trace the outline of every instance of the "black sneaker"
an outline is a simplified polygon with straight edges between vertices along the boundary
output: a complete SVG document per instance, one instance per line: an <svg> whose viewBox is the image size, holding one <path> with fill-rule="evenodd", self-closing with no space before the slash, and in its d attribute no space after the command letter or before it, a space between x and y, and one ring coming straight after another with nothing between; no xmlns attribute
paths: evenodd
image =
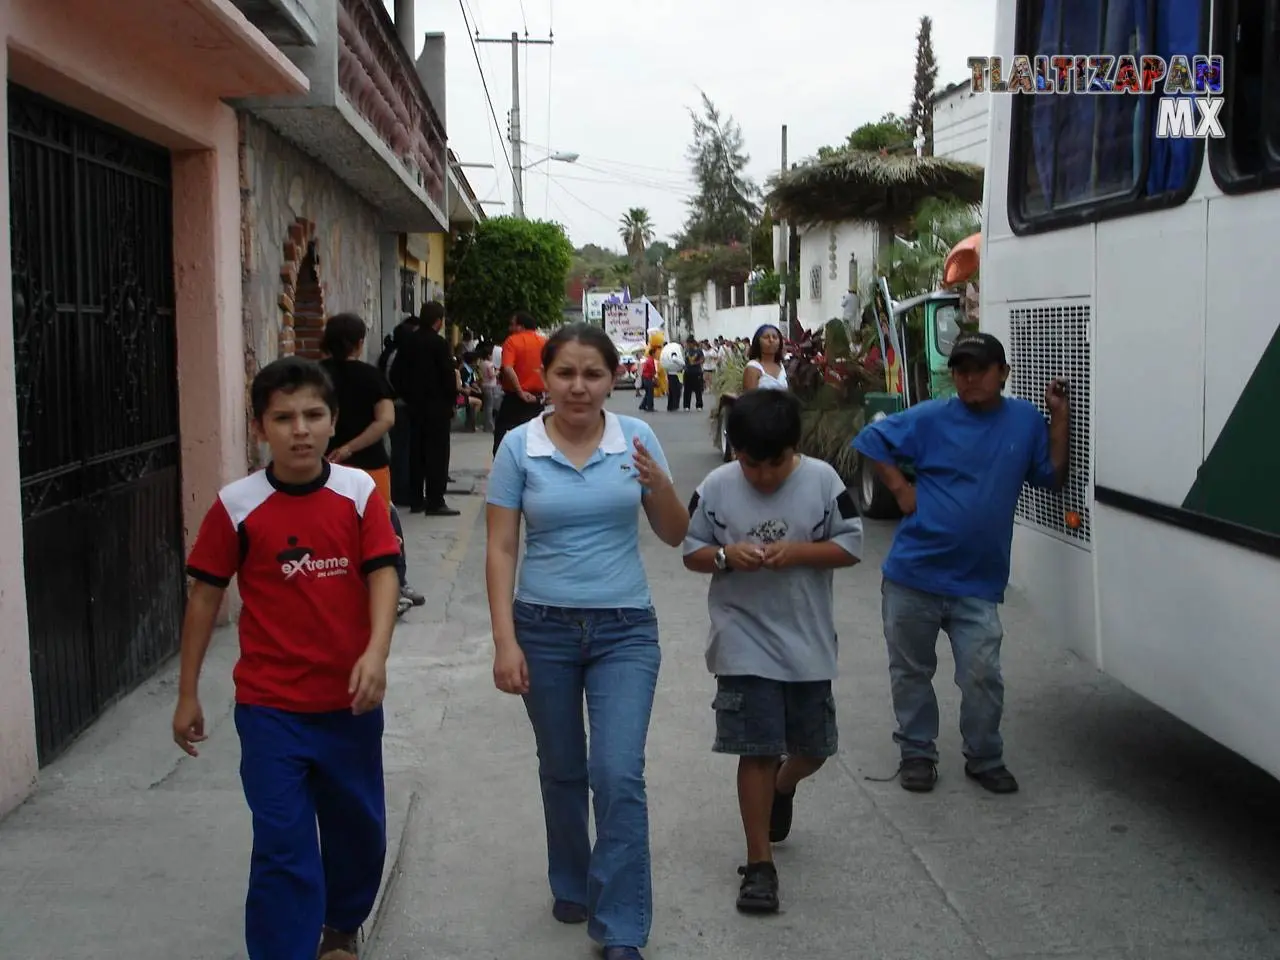
<svg viewBox="0 0 1280 960"><path fill-rule="evenodd" d="M1019 786L1015 778L1009 770L1003 765L996 768L977 772L972 771L966 763L965 775L990 792L998 794L1010 794L1019 791Z"/></svg>
<svg viewBox="0 0 1280 960"><path fill-rule="evenodd" d="M932 791L938 779L936 765L933 761L922 757L913 757L902 760L899 781L903 789L912 792L928 792Z"/></svg>
<svg viewBox="0 0 1280 960"><path fill-rule="evenodd" d="M792 827L795 790L788 794L775 790L770 819L770 843L779 843L786 840Z"/></svg>
<svg viewBox="0 0 1280 960"><path fill-rule="evenodd" d="M760 862L740 867L737 872L743 877L736 903L738 910L747 913L770 913L777 912L779 908L779 882L777 872L773 862Z"/></svg>
<svg viewBox="0 0 1280 960"><path fill-rule="evenodd" d="M566 924L577 924L586 923L589 919L589 911L586 906L572 901L556 899L553 904L552 912L553 916L558 922Z"/></svg>
<svg viewBox="0 0 1280 960"><path fill-rule="evenodd" d="M428 516L446 516L451 517L460 515L460 511L450 507L442 501L440 504L433 506L428 506L422 511Z"/></svg>

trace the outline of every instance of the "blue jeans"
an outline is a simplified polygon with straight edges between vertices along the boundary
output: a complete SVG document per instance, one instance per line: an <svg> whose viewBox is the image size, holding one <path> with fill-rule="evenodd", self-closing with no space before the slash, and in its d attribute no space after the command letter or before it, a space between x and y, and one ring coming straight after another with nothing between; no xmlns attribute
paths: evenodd
<svg viewBox="0 0 1280 960"><path fill-rule="evenodd" d="M514 606L514 628L528 665L530 689L524 700L536 738L548 847L548 876L553 897L587 906L589 911L588 936L604 946L646 946L653 913L648 811L644 772L647 735L661 658L656 615L652 608L582 610L533 605L517 600ZM596 832L594 849L588 831L588 786L593 794ZM583 716L584 694L589 728L589 743Z"/></svg>
<svg viewBox="0 0 1280 960"><path fill-rule="evenodd" d="M253 843L245 917L246 944L249 960L315 960L323 925L348 934L358 931L369 917L380 885L387 843L382 753L383 709L357 716L348 710L316 714L303 714L262 707L238 705L233 715L242 746L241 778L253 825Z"/></svg>
<svg viewBox="0 0 1280 960"><path fill-rule="evenodd" d="M1002 716L1004 687L1000 666L1000 650L1003 634L996 603L977 598L953 598L922 592L885 579L882 584L882 614L889 659L892 699L898 727L894 735L903 759L924 758L937 762L936 738L939 732L939 710L932 682L937 666L937 643L939 632L945 632L951 641L956 670L954 679L961 692L960 726L968 768L976 773L1002 766L1003 743L999 728Z"/></svg>

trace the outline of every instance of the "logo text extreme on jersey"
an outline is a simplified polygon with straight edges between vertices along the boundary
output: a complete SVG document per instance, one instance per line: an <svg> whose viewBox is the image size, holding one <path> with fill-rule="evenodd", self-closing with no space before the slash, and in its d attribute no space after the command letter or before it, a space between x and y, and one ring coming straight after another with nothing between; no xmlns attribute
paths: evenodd
<svg viewBox="0 0 1280 960"><path fill-rule="evenodd" d="M293 580L297 575L320 578L346 575L350 566L350 560L345 557L314 558L312 548L299 545L299 538L290 536L288 540L289 547L276 555L285 581Z"/></svg>

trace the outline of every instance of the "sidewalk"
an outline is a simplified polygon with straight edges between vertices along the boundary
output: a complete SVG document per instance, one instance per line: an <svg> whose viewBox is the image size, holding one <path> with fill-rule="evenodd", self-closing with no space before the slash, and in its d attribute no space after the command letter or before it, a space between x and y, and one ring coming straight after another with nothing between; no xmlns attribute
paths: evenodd
<svg viewBox="0 0 1280 960"><path fill-rule="evenodd" d="M219 960L244 957L243 907L252 829L238 778L239 747L231 719L233 689L230 677L237 653L234 626L216 634L201 678L208 737L198 758L187 758L171 741L169 730L177 683L177 659L111 709L56 762L42 772L36 793L0 823L0 934L9 960L87 960L128 957L132 960ZM421 730L432 706L394 682L401 664L416 662L436 648L457 572L479 524L491 434L453 434L450 502L463 513L457 518L424 518L403 513L411 582L427 596L427 605L410 610L399 623L393 648L385 746L389 844L383 894L389 889L421 773L401 748L407 729Z"/></svg>

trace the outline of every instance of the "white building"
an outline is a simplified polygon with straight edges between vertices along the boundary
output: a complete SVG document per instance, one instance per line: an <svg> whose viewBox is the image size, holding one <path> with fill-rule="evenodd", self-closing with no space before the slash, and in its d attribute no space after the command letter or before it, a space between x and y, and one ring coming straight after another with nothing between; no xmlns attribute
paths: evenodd
<svg viewBox="0 0 1280 960"><path fill-rule="evenodd" d="M936 94L934 100L934 155L975 164L986 168L988 164L989 91L972 93L969 80L949 86Z"/></svg>
<svg viewBox="0 0 1280 960"><path fill-rule="evenodd" d="M780 308L776 302L767 304L749 303L750 290L746 283L720 287L708 281L705 291L690 298L691 313L687 321L695 337L700 340L713 340L720 336L729 339L750 338L759 327L768 323L778 324L780 320Z"/></svg>

